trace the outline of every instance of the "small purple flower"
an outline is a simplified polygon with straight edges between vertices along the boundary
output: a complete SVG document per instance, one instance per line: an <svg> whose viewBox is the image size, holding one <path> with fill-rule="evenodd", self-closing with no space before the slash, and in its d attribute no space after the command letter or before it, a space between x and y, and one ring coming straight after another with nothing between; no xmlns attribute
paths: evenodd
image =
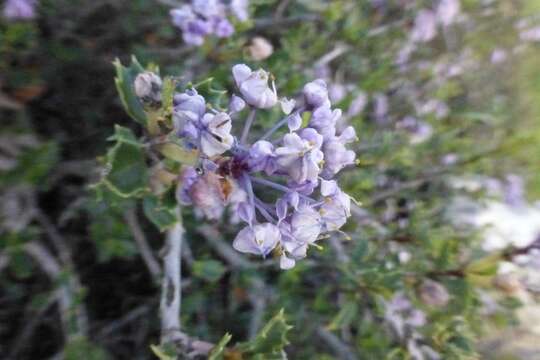
<svg viewBox="0 0 540 360"><path fill-rule="evenodd" d="M235 95L233 95L229 104L229 111L232 113L236 113L241 111L245 108L246 104L244 100L241 98Z"/></svg>
<svg viewBox="0 0 540 360"><path fill-rule="evenodd" d="M248 164L252 172L265 171L268 175L272 175L276 170L277 165L275 161L274 146L269 142L264 140L260 140L253 144L249 152Z"/></svg>
<svg viewBox="0 0 540 360"><path fill-rule="evenodd" d="M367 104L368 99L366 94L364 92L360 92L352 101L347 112L347 116L349 117L353 117L358 115L363 112L364 109Z"/></svg>
<svg viewBox="0 0 540 360"><path fill-rule="evenodd" d="M500 64L506 61L506 60L508 56L506 51L498 48L494 50L493 51L491 54L490 60L492 64Z"/></svg>
<svg viewBox="0 0 540 360"><path fill-rule="evenodd" d="M268 83L269 79L269 74L261 69L253 72L246 64L239 64L234 66L232 70L235 81L245 101L256 108L265 109L272 107L278 102L277 95L274 83L272 81L272 88L270 88Z"/></svg>
<svg viewBox="0 0 540 360"><path fill-rule="evenodd" d="M350 212L351 200L349 196L341 191L335 180L328 181L322 180L321 183L321 195L325 197L324 202L319 211L321 215L327 231L337 231L346 223L347 219L351 214Z"/></svg>
<svg viewBox="0 0 540 360"><path fill-rule="evenodd" d="M217 37L222 38L230 37L234 32L234 28L232 24L225 18L221 18L217 17L219 18L214 18L214 33Z"/></svg>
<svg viewBox="0 0 540 360"><path fill-rule="evenodd" d="M305 85L303 89L303 93L305 98L306 103L312 108L317 108L323 106L329 107L330 103L327 86L324 80L318 79Z"/></svg>
<svg viewBox="0 0 540 360"><path fill-rule="evenodd" d="M296 238L295 237L292 232L290 223L286 221L279 222L279 226L281 233L281 241L282 249L291 257L295 259L301 259L306 257L309 244Z"/></svg>
<svg viewBox="0 0 540 360"><path fill-rule="evenodd" d="M294 212L291 218L291 232L296 241L302 244L312 244L317 240L322 230L321 221L321 216L318 212L308 205L305 204L300 206L298 210Z"/></svg>
<svg viewBox="0 0 540 360"><path fill-rule="evenodd" d="M234 28L230 21L226 18L230 12L242 21L248 20L247 8L248 4L246 0L242 1L234 1L230 4L226 5L225 1L217 0L192 0L190 4L183 5L170 11L172 22L175 26L182 30L182 35L185 42L191 45L199 46L204 43L205 37L212 34L221 38L230 37L234 32Z"/></svg>
<svg viewBox="0 0 540 360"><path fill-rule="evenodd" d="M293 133L286 134L283 139L283 147L277 148L275 152L277 164L285 171L289 174L294 181L300 184L309 181L316 181L320 171L320 164L324 156L320 149L322 144L323 138L315 129L307 128L301 131L300 135Z"/></svg>
<svg viewBox="0 0 540 360"><path fill-rule="evenodd" d="M357 140L355 129L350 126L344 130L340 136L335 136L325 141L323 146L324 160L324 166L322 176L327 179L331 178L345 167L354 164L356 156L355 152L347 149L345 145L354 141Z"/></svg>
<svg viewBox="0 0 540 360"><path fill-rule="evenodd" d="M27 20L35 18L35 9L37 2L36 0L7 0L4 6L3 13L4 17L10 20Z"/></svg>
<svg viewBox="0 0 540 360"><path fill-rule="evenodd" d="M233 243L233 247L238 251L245 253L248 253L265 256L274 249L281 239L281 234L278 227L270 223L262 223L264 224L259 224L252 227L248 226L241 230L237 235Z"/></svg>
<svg viewBox="0 0 540 360"><path fill-rule="evenodd" d="M218 0L192 0L191 5L194 12L203 17L208 18L223 15L225 11L224 5Z"/></svg>
<svg viewBox="0 0 540 360"><path fill-rule="evenodd" d="M173 99L173 121L178 132L179 131L183 131L187 124L192 123L198 123L206 111L206 100L200 95L199 95L195 89L189 89L184 93L176 94Z"/></svg>
<svg viewBox="0 0 540 360"><path fill-rule="evenodd" d="M283 270L288 270L294 267L296 263L296 261L295 260L288 257L287 256L285 253L283 253L280 258L280 268Z"/></svg>
<svg viewBox="0 0 540 360"><path fill-rule="evenodd" d="M230 132L232 127L230 118L228 114L224 113L211 114L207 112L201 120L202 128L200 134L200 149L206 156L210 157L221 154L230 149L233 143L234 139Z"/></svg>
<svg viewBox="0 0 540 360"><path fill-rule="evenodd" d="M292 111L294 108L296 104L296 101L293 99L282 98L281 100L280 98L280 103L282 111L287 115L289 115Z"/></svg>
<svg viewBox="0 0 540 360"><path fill-rule="evenodd" d="M506 181L504 193L504 198L506 203L512 206L519 206L525 204L525 189L524 191L525 184L523 178L517 175L513 174L506 175Z"/></svg>
<svg viewBox="0 0 540 360"><path fill-rule="evenodd" d="M411 33L411 40L418 42L428 42L432 40L437 34L437 19L434 11L424 9L419 11L415 19L414 27Z"/></svg>
<svg viewBox="0 0 540 360"><path fill-rule="evenodd" d="M195 168L191 167L187 167L183 169L181 174L179 184L176 195L179 202L183 205L192 205L192 200L190 194L190 190L194 183L198 180L199 176Z"/></svg>
<svg viewBox="0 0 540 360"><path fill-rule="evenodd" d="M437 18L444 26L448 26L455 22L456 19L459 14L460 10L460 0L441 0L436 10Z"/></svg>
<svg viewBox="0 0 540 360"><path fill-rule="evenodd" d="M196 209L202 213L207 218L212 220L219 219L222 215L224 211L226 198L222 188L220 176L212 172L206 172L205 174L198 177L193 181L193 177L189 177L187 182L185 183L186 187L182 186L183 189L179 193L181 199L184 194L188 194L189 198ZM190 187L186 186L191 183ZM189 172L186 176L190 176Z"/></svg>
<svg viewBox="0 0 540 360"><path fill-rule="evenodd" d="M384 94L377 94L374 98L374 113L376 120L379 124L386 122L388 112L389 108L388 97Z"/></svg>
<svg viewBox="0 0 540 360"><path fill-rule="evenodd" d="M316 109L313 113L308 125L316 130L326 139L334 137L336 132L336 125L342 114L341 109L336 109L332 110L331 108L323 106Z"/></svg>
<svg viewBox="0 0 540 360"><path fill-rule="evenodd" d="M249 17L249 13L248 9L249 5L249 1L247 0L232 0L230 3L230 9L232 13L236 18L242 22L243 22L247 21Z"/></svg>

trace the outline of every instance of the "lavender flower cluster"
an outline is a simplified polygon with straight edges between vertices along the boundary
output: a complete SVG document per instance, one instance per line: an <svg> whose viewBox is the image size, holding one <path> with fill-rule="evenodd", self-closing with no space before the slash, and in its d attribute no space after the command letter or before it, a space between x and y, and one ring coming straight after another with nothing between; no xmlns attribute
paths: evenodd
<svg viewBox="0 0 540 360"><path fill-rule="evenodd" d="M3 12L4 17L10 20L27 20L31 19L35 17L35 8L37 4L37 0L7 0L4 5Z"/></svg>
<svg viewBox="0 0 540 360"><path fill-rule="evenodd" d="M183 39L187 44L199 46L203 44L205 37L212 34L220 38L230 37L234 32L234 27L226 17L230 13L236 17L240 21L246 21L248 18L248 0L233 0L227 3L219 0L192 0L190 4L183 5L170 11L173 24L177 27L182 30Z"/></svg>
<svg viewBox="0 0 540 360"><path fill-rule="evenodd" d="M240 252L266 256L273 251L280 255L280 265L283 270L294 267L296 261L306 256L308 247L332 232L339 231L350 215L351 198L340 189L334 177L343 167L355 164L355 153L345 148L347 144L356 140L355 130L349 126L338 135L336 131L336 123L341 115L341 110L332 108L324 80L316 80L303 86L303 104L297 105L295 100L283 98L279 101L274 82L270 82L270 74L261 69L254 71L244 64L233 66L232 72L239 94L232 97L227 112L209 110L205 99L193 88L174 96L174 127L187 147L200 151L200 164L198 168L188 167L183 171L181 184L176 195L181 203L194 205L196 211L210 219L216 219L222 216L227 205L230 209L232 221L243 222L247 225L238 233L232 246ZM253 144L248 143L249 132L258 111L273 108L279 104L286 115ZM231 135L232 121L245 108L250 108L240 138ZM278 138L273 139L279 129L287 125L289 131ZM310 115L307 125L303 126L304 120Z"/></svg>

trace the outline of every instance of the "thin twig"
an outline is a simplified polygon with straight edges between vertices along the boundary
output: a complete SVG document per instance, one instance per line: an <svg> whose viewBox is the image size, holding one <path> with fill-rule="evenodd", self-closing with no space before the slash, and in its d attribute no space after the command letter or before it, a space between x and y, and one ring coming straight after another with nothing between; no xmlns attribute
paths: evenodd
<svg viewBox="0 0 540 360"><path fill-rule="evenodd" d="M253 310L249 325L248 332L249 339L253 339L257 334L261 326L267 302L268 291L263 281L258 278L254 278L252 282L252 286L248 297L253 308Z"/></svg>
<svg viewBox="0 0 540 360"><path fill-rule="evenodd" d="M229 245L223 241L220 233L215 227L208 225L203 225L198 228L198 230L205 238L209 244L211 246L219 253L221 257L229 263L232 267L242 269L256 268L256 265L249 261L244 258Z"/></svg>
<svg viewBox="0 0 540 360"><path fill-rule="evenodd" d="M98 338L105 338L111 334L112 334L121 328L127 325L136 319L149 312L153 306L150 306L148 303L143 305L139 306L129 312L121 318L113 322L102 328L96 336Z"/></svg>
<svg viewBox="0 0 540 360"><path fill-rule="evenodd" d="M9 354L6 359L17 359L19 352L27 346L29 340L37 326L39 325L48 309L58 300L58 292L51 294L45 303L40 308L37 312L32 311L32 313L28 315L27 321L24 320L25 326L21 332L12 346Z"/></svg>
<svg viewBox="0 0 540 360"><path fill-rule="evenodd" d="M318 327L316 331L317 335L333 350L340 359L349 360L355 360L358 358L349 347L345 344L335 335L322 327Z"/></svg>
<svg viewBox="0 0 540 360"><path fill-rule="evenodd" d="M314 63L315 67L321 67L326 65L332 61L345 53L351 49L351 47L347 45L342 43L338 43L334 48L334 49L323 56Z"/></svg>
<svg viewBox="0 0 540 360"><path fill-rule="evenodd" d="M256 19L255 24L253 28L254 31L267 30L286 30L290 26L294 25L298 23L316 22L322 19L317 15L308 14L306 15L294 16L290 17L277 19L271 18Z"/></svg>
<svg viewBox="0 0 540 360"><path fill-rule="evenodd" d="M87 320L80 306L76 306L74 300L77 291L73 281L59 283L60 288L57 290L57 294L64 331L68 341L74 336L86 334L87 324ZM58 282L62 275L62 268L58 262L45 246L36 241L25 243L24 249L28 255L30 255L53 282ZM70 317L75 314L75 322L76 328L72 329L74 323Z"/></svg>
<svg viewBox="0 0 540 360"><path fill-rule="evenodd" d="M158 262L154 256L152 250L149 245L145 235L139 224L135 208L131 208L124 212L123 216L133 236L138 249L140 250L141 256L149 271L153 279L158 283L161 275L161 268Z"/></svg>
<svg viewBox="0 0 540 360"><path fill-rule="evenodd" d="M156 0L156 2L162 5L170 7L178 7L182 5L182 2L177 1L173 0Z"/></svg>
<svg viewBox="0 0 540 360"><path fill-rule="evenodd" d="M274 18L276 19L280 19L282 18L285 11L290 4L291 0L282 0L278 5L274 14Z"/></svg>
<svg viewBox="0 0 540 360"><path fill-rule="evenodd" d="M342 243L341 242L336 236L331 236L329 240L330 246L332 247L336 254L338 259L341 263L347 263L351 260L345 251L345 250Z"/></svg>
<svg viewBox="0 0 540 360"><path fill-rule="evenodd" d="M9 264L10 260L10 256L6 252L2 252L1 254L0 252L0 273L2 273L3 269L7 267Z"/></svg>
<svg viewBox="0 0 540 360"><path fill-rule="evenodd" d="M67 242L46 214L36 207L35 218L45 231L58 253L62 265L70 271L69 284L70 292L67 294L74 297L82 292L82 287L73 262L70 249ZM78 335L86 335L88 332L88 318L85 306L82 302L78 302L76 306L71 311L75 311L76 321L76 329L73 331ZM53 276L53 272L48 275ZM54 261L54 257L51 254L51 256ZM47 250L44 246L43 250Z"/></svg>

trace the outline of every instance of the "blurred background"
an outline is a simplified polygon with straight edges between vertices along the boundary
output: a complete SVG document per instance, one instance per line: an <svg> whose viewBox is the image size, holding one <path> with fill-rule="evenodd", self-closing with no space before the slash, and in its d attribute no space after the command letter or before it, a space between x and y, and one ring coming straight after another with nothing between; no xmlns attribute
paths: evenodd
<svg viewBox="0 0 540 360"><path fill-rule="evenodd" d="M182 209L187 235L182 252L182 326L190 335L216 344L227 331L235 343L249 340L282 308L290 326L285 349L290 359L540 359L540 0L291 0L249 0L246 17L228 16L235 31L228 37L208 36L194 45L169 12L187 2L168 0L2 0L0 38L0 359L153 359L151 344L159 344L160 251L164 236L147 215L137 199L117 196L102 180L115 123L144 134L125 112L115 89L115 58L127 65L134 54L142 65L157 65L161 74L178 77L183 85L212 78L211 87L233 93L231 67L240 62L272 72L279 94L296 97L305 83L320 77L327 82L333 105L343 110L342 125L353 124L360 140L355 146L357 165L344 171L339 182L360 203L344 229L349 237L331 239L290 271L279 270L279 259L259 259L234 252L230 244L239 228L226 219L211 222L198 218L191 208ZM270 113L253 130L258 131L275 120Z"/></svg>

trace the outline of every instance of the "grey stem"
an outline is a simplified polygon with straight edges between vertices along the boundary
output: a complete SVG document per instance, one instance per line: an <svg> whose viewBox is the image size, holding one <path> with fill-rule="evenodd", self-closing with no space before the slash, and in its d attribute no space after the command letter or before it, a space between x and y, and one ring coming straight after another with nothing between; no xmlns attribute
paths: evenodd
<svg viewBox="0 0 540 360"><path fill-rule="evenodd" d="M347 344L343 343L339 337L322 327L316 329L317 336L326 343L336 354L340 359L349 360L354 360L359 359L350 348Z"/></svg>
<svg viewBox="0 0 540 360"><path fill-rule="evenodd" d="M159 264L154 256L151 248L149 245L145 235L139 224L135 208L131 208L124 212L123 216L133 236L142 258L146 265L153 279L157 282L161 275L161 269Z"/></svg>
<svg viewBox="0 0 540 360"><path fill-rule="evenodd" d="M279 129L286 124L287 124L289 116L287 116L279 121L270 129L261 137L261 140L265 140L269 138L271 136Z"/></svg>
<svg viewBox="0 0 540 360"><path fill-rule="evenodd" d="M181 253L184 231L181 218L180 209L177 209L178 222L171 228L167 231L166 238L165 249L163 259L163 269L162 290L160 304L161 326L161 344L174 344L184 358L190 359L200 355L207 356L214 346L214 344L192 338L185 333L181 331L180 317L181 311Z"/></svg>
<svg viewBox="0 0 540 360"><path fill-rule="evenodd" d="M161 325L161 343L167 343L172 342L178 339L180 331L181 292L181 252L184 229L181 220L180 212L178 209L178 222L171 228L167 231L166 236L165 251L163 259L163 268L162 289L160 305Z"/></svg>
<svg viewBox="0 0 540 360"><path fill-rule="evenodd" d="M254 121L256 113L256 109L252 108L246 120L242 133L240 141L241 144L245 144L251 127Z"/></svg>

